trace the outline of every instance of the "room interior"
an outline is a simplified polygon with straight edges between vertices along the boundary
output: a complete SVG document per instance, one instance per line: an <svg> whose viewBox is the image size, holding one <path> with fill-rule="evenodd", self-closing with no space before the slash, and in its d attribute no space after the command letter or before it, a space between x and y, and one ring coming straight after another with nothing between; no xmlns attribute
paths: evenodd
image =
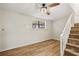
<svg viewBox="0 0 79 59"><path fill-rule="evenodd" d="M72 2L70 5L69 3L2 3L2 4L0 4L0 56L65 56L68 55L68 56L71 55L72 56L72 55L78 55L79 56L79 47L78 44L77 45L75 43L79 42L78 38L79 39L78 33L79 34L78 30L79 31L79 28L78 27L79 27L79 20L78 19L79 17L78 16L79 16L79 14L78 13L79 11L78 11L79 9L78 8L79 7L79 4L73 4ZM76 35L75 36L73 35L74 33L73 34L71 34L72 30L74 30L75 31L75 34L77 34L77 36ZM75 40L75 43L73 43L74 39L71 39L75 37L76 40ZM75 30L71 28L77 28L77 29L75 29ZM73 43L73 45L68 43ZM76 48L73 48L73 47L76 47ZM73 40L72 42L70 41ZM74 44L76 45L74 46ZM78 41L76 42L76 41ZM69 47L69 46L71 46ZM76 9L75 8L76 8ZM76 26L76 27L75 26ZM70 34L71 34L71 35ZM76 51L76 52L75 52Z"/></svg>

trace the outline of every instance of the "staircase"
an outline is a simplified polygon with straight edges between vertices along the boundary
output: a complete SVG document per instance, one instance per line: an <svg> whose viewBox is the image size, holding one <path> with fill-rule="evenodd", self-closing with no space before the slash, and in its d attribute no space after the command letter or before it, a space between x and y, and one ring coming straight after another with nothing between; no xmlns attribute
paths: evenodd
<svg viewBox="0 0 79 59"><path fill-rule="evenodd" d="M64 52L64 55L67 56L79 56L79 23L77 23L73 26L75 27L72 27L70 33L67 44L66 43L66 48Z"/></svg>

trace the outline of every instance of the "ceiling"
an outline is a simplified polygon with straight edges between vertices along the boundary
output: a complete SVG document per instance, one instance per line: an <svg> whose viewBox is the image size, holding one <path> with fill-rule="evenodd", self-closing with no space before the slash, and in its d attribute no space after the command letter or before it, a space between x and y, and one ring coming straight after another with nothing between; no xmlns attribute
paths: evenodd
<svg viewBox="0 0 79 59"><path fill-rule="evenodd" d="M43 19L50 20L59 19L57 18L65 17L65 16L70 14L71 10L70 6L68 6L70 5L66 3L62 3L59 5L50 9L50 13L52 14L48 15L42 15L40 12L40 8L41 6L40 5L42 4L38 3L1 3L0 5L0 9L5 10L11 11L14 12L18 12L23 14L32 16Z"/></svg>
<svg viewBox="0 0 79 59"><path fill-rule="evenodd" d="M79 17L79 3L71 3L71 7L72 7L75 13L75 15L78 15Z"/></svg>

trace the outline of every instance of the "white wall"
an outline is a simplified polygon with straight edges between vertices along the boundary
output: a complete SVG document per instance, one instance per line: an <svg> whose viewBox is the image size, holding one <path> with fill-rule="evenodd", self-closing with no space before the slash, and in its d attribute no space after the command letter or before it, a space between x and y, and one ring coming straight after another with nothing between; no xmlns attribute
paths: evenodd
<svg viewBox="0 0 79 59"><path fill-rule="evenodd" d="M58 20L54 20L52 23L52 34L54 39L58 39L59 41L60 37L60 36L64 28L64 26L65 26L69 16L67 16Z"/></svg>
<svg viewBox="0 0 79 59"><path fill-rule="evenodd" d="M75 19L74 17L75 20L75 23L79 23L79 15L75 15Z"/></svg>
<svg viewBox="0 0 79 59"><path fill-rule="evenodd" d="M60 14L62 17L58 19L55 19L52 23L52 34L54 39L58 39L59 40L60 39L60 35L64 29L64 25L65 26L68 19L70 15L70 13L71 15L73 11L69 4L68 3L68 7L65 12L68 12L64 14L64 17L60 12Z"/></svg>
<svg viewBox="0 0 79 59"><path fill-rule="evenodd" d="M79 3L71 3L71 7L72 7L75 13L74 14L74 18L75 16L74 20L76 21L73 22L78 23L79 23Z"/></svg>
<svg viewBox="0 0 79 59"><path fill-rule="evenodd" d="M6 11L0 10L0 43L1 47L0 45L0 51L6 50L18 47L30 44L37 42L42 41L49 39L52 39L52 34L51 30L52 32L51 25L51 21L46 21L47 23L47 29L32 29L32 21L35 20L40 20L44 21L46 20L38 19L33 17L27 16L17 13ZM4 28L5 30L6 31L1 31L1 28Z"/></svg>

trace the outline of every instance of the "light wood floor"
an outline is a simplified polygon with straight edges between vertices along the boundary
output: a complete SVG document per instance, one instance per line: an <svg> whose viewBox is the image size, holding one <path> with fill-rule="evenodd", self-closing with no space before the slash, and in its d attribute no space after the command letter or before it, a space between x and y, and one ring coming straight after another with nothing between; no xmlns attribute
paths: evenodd
<svg viewBox="0 0 79 59"><path fill-rule="evenodd" d="M48 40L41 42L37 43L27 46L25 46L14 49L1 52L0 53L1 56L59 56L60 54L60 46L59 41L51 39L49 40Z"/></svg>

